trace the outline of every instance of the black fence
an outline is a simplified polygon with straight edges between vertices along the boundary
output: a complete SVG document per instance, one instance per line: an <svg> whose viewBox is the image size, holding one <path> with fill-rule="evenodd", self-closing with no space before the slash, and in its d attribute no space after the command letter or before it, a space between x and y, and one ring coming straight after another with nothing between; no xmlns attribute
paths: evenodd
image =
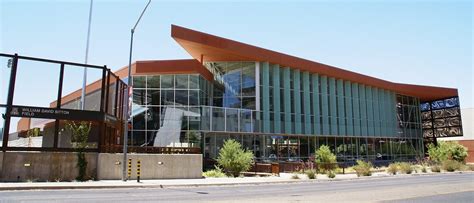
<svg viewBox="0 0 474 203"><path fill-rule="evenodd" d="M2 145L2 151L74 151L74 140L67 131L65 127L68 122L79 121L85 121L91 125L91 132L87 142L87 151L102 151L109 145L122 145L123 135L123 122L124 114L122 106L127 105L125 98L127 85L106 66L101 66L38 58L0 53L1 89L0 111L3 121L0 125L0 133ZM92 83L87 84L83 94L82 83L84 69L87 69L88 76L92 76ZM85 102L81 104L81 97L85 93Z"/></svg>

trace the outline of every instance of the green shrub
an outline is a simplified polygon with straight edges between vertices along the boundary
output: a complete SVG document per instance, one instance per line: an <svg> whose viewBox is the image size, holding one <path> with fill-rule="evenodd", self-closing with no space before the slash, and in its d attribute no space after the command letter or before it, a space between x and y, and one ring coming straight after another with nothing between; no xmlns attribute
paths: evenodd
<svg viewBox="0 0 474 203"><path fill-rule="evenodd" d="M331 179L336 177L336 173L335 173L331 170L327 170L326 175L327 173L328 178L332 178Z"/></svg>
<svg viewBox="0 0 474 203"><path fill-rule="evenodd" d="M414 169L411 163L403 162L402 162L398 163L398 164L400 172L406 174L410 174L412 173Z"/></svg>
<svg viewBox="0 0 474 203"><path fill-rule="evenodd" d="M252 165L254 160L254 156L252 152L242 149L240 143L232 139L229 139L224 142L223 146L220 150L217 162L224 170L228 174L234 177L238 177L241 172L248 171Z"/></svg>
<svg viewBox="0 0 474 203"><path fill-rule="evenodd" d="M293 176L292 174L291 179L300 179L298 175L298 173L293 173Z"/></svg>
<svg viewBox="0 0 474 203"><path fill-rule="evenodd" d="M434 172L438 173L441 172L441 167L440 169L439 165L432 165L431 167L431 171Z"/></svg>
<svg viewBox="0 0 474 203"><path fill-rule="evenodd" d="M428 153L430 160L438 164L441 163L446 160L453 160L464 163L467 156L467 150L466 148L455 141L440 141L439 143L438 141L438 146L434 146L433 144L429 144L428 147Z"/></svg>
<svg viewBox="0 0 474 203"><path fill-rule="evenodd" d="M469 164L466 166L470 169L468 170L474 171L474 164Z"/></svg>
<svg viewBox="0 0 474 203"><path fill-rule="evenodd" d="M425 165L422 165L421 172L423 173L427 173L427 169Z"/></svg>
<svg viewBox="0 0 474 203"><path fill-rule="evenodd" d="M227 177L225 173L223 172L221 168L217 167L215 167L215 169L207 171L203 173L203 176L206 177L218 178Z"/></svg>
<svg viewBox="0 0 474 203"><path fill-rule="evenodd" d="M305 172L308 178L311 179L316 179L316 171L314 170L308 170Z"/></svg>
<svg viewBox="0 0 474 203"><path fill-rule="evenodd" d="M460 170L462 165L463 164L459 162L454 160L445 160L444 162L443 160L442 167L443 169L449 172L453 172L457 170Z"/></svg>
<svg viewBox="0 0 474 203"><path fill-rule="evenodd" d="M399 169L398 164L399 163L392 163L388 166L387 171L387 173L394 175L396 175Z"/></svg>
<svg viewBox="0 0 474 203"><path fill-rule="evenodd" d="M322 145L315 153L315 159L317 166L325 172L329 170L332 170L336 168L336 156L331 152L329 147L326 145Z"/></svg>
<svg viewBox="0 0 474 203"><path fill-rule="evenodd" d="M358 177L363 176L370 176L372 175L371 170L373 166L370 162L366 162L361 160L357 160L357 165L356 165L353 167L356 172L356 173Z"/></svg>

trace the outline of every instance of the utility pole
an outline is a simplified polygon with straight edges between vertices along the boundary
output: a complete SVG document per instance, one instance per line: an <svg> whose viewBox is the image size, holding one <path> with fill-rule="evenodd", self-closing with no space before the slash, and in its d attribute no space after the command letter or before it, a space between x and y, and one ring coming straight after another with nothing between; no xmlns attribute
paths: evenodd
<svg viewBox="0 0 474 203"><path fill-rule="evenodd" d="M151 0L149 0L138 19L131 31L130 50L129 55L128 76L127 83L128 87L126 93L128 100L128 101L125 107L126 114L125 115L123 130L124 130L123 149L123 165L122 163L123 168L122 179L123 181L127 181L127 167L125 163L127 162L128 139L128 121L131 117L132 104L132 100L130 98L130 90L131 92L133 86L131 74L132 53L133 49L133 39L135 30L143 15L151 2Z"/></svg>

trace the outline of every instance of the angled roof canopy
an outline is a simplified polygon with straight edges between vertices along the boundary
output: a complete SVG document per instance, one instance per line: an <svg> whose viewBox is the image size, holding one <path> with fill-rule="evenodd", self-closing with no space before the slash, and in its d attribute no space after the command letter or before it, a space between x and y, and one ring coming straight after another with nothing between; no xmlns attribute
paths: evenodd
<svg viewBox="0 0 474 203"><path fill-rule="evenodd" d="M317 73L337 78L351 81L394 91L401 94L417 97L424 101L428 101L458 96L458 89L396 83L345 70L339 68L308 60L273 51L231 40L193 30L178 26L172 25L171 36L194 58L202 63L208 61L264 61L305 71Z"/></svg>

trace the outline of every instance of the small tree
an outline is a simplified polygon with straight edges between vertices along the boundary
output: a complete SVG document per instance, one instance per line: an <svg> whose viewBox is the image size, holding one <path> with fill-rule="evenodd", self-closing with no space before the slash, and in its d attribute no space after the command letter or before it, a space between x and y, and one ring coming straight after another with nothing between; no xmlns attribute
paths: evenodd
<svg viewBox="0 0 474 203"><path fill-rule="evenodd" d="M317 165L323 169L323 172L327 172L326 171L335 169L337 161L336 160L336 156L331 152L329 147L326 145L322 145L315 153L315 160Z"/></svg>
<svg viewBox="0 0 474 203"><path fill-rule="evenodd" d="M75 178L79 181L85 181L86 179L87 160L86 160L84 152L87 147L87 142L89 134L91 130L91 122L87 122L83 121L77 123L73 121L71 122L66 123L66 128L71 131L72 135L72 140L70 141L75 143L73 145L77 152L77 166L79 170L79 175Z"/></svg>
<svg viewBox="0 0 474 203"><path fill-rule="evenodd" d="M430 160L438 164L442 163L446 160L452 160L464 163L467 156L467 150L465 147L454 141L440 141L442 142L438 142L438 146L431 144L428 145L428 153Z"/></svg>
<svg viewBox="0 0 474 203"><path fill-rule="evenodd" d="M248 171L252 165L254 161L254 157L253 152L246 150L242 149L241 144L236 141L231 139L225 141L223 147L220 149L219 154L217 161L220 166L222 166L226 173L233 176L233 177L237 177L242 172Z"/></svg>

